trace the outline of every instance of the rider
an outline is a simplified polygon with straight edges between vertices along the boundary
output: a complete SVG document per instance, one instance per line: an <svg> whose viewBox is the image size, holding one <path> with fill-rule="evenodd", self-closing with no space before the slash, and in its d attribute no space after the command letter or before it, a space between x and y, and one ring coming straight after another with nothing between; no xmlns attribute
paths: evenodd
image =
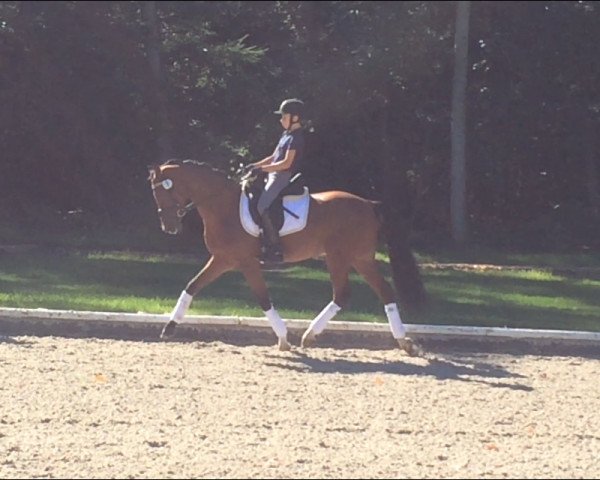
<svg viewBox="0 0 600 480"><path fill-rule="evenodd" d="M304 112L304 104L300 99L293 98L284 100L275 114L281 114L280 122L284 129L277 146L272 154L260 161L250 164L246 167L253 171L257 170L268 173L268 180L259 199L257 208L262 220L263 242L265 246L261 260L262 262L275 263L282 262L283 256L279 241L279 233L274 227L268 214L268 208L284 188L288 185L291 178L300 171L304 150L304 134L301 122Z"/></svg>

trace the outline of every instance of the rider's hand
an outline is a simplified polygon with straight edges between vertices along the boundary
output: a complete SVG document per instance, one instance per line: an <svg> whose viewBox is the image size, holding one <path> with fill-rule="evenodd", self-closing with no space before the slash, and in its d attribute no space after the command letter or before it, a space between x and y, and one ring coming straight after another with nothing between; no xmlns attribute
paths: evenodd
<svg viewBox="0 0 600 480"><path fill-rule="evenodd" d="M248 174L250 176L255 176L261 173L262 173L262 168L258 167L253 164L245 165L244 170L243 169L244 174Z"/></svg>

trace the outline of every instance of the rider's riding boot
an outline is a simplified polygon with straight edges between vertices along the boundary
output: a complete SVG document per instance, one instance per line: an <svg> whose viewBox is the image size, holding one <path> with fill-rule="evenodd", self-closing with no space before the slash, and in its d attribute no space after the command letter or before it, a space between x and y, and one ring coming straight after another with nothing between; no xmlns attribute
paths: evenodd
<svg viewBox="0 0 600 480"><path fill-rule="evenodd" d="M261 261L264 263L279 263L283 262L283 256L279 240L279 234L273 225L271 219L266 211L261 217L262 223L262 238Z"/></svg>

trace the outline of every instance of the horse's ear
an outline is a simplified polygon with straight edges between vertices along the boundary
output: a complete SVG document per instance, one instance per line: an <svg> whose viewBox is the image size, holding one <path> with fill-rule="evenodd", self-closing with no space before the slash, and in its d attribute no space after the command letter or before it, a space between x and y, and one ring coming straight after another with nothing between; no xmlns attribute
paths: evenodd
<svg viewBox="0 0 600 480"><path fill-rule="evenodd" d="M159 170L159 166L157 165L149 165L147 166L149 173L148 181L149 180L154 180L158 174Z"/></svg>

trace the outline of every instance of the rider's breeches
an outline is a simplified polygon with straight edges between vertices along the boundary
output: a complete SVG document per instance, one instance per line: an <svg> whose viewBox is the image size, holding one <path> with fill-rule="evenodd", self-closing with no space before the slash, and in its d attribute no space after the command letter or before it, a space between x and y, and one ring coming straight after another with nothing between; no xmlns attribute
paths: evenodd
<svg viewBox="0 0 600 480"><path fill-rule="evenodd" d="M287 170L282 172L273 172L269 173L268 179L265 187L259 199L257 207L258 213L262 216L283 189L288 185L292 175Z"/></svg>

